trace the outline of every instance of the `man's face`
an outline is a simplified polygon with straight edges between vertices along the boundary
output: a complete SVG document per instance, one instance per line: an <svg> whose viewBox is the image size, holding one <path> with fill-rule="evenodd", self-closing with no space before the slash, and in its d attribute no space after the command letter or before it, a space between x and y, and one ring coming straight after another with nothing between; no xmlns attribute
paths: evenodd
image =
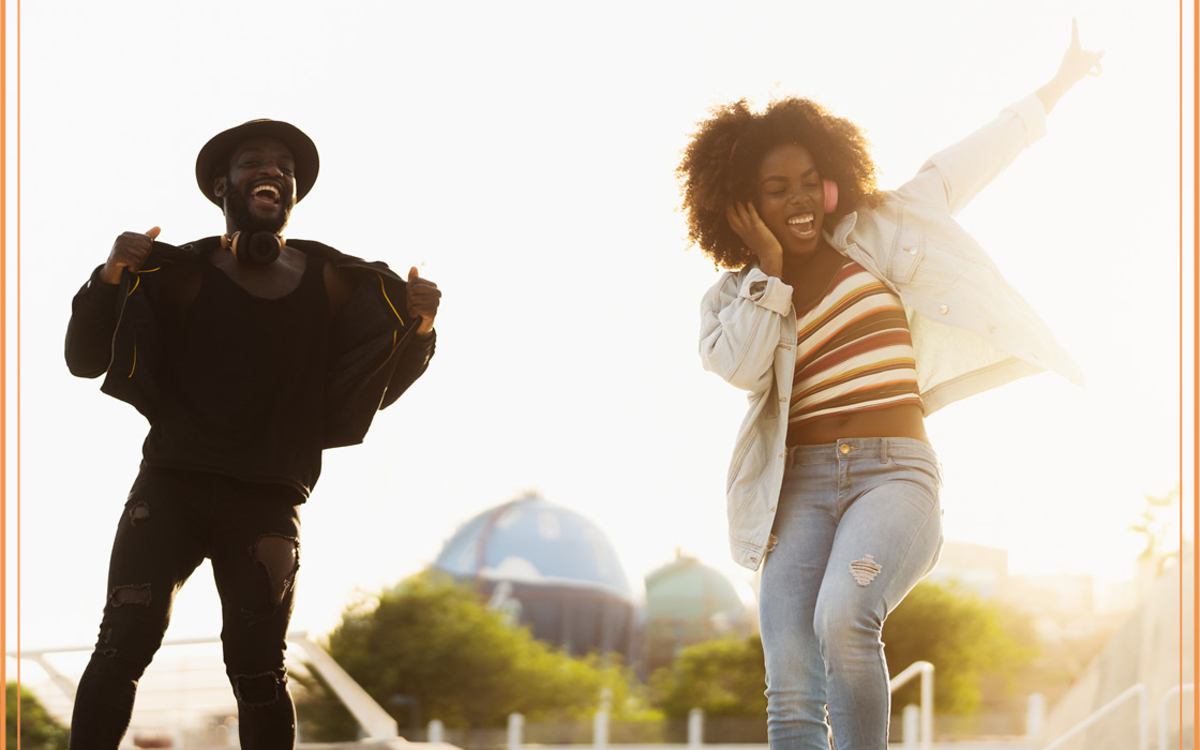
<svg viewBox="0 0 1200 750"><path fill-rule="evenodd" d="M281 142L273 138L255 138L242 143L231 154L227 176L217 178L214 184L214 193L223 200L225 213L235 231L255 232L260 231L281 232L286 225L295 200L294 160L291 151Z"/></svg>

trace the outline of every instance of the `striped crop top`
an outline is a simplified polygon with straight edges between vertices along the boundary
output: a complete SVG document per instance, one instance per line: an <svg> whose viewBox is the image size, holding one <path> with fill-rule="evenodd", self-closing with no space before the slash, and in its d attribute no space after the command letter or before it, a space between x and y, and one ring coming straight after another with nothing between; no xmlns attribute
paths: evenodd
<svg viewBox="0 0 1200 750"><path fill-rule="evenodd" d="M797 425L825 417L908 404L922 405L917 383L912 342L906 316L900 300L886 285L853 261L849 261L838 271L824 295L809 308L799 312L795 372L789 410L789 425Z"/></svg>

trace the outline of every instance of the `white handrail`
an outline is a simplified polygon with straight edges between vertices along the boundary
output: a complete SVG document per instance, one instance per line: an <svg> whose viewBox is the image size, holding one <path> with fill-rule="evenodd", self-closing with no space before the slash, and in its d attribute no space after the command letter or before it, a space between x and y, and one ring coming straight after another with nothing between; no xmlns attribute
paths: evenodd
<svg viewBox="0 0 1200 750"><path fill-rule="evenodd" d="M395 719L389 714L317 643L311 640L302 632L287 635L288 641L301 647L309 658L309 662L359 723L369 739L389 739L398 737L398 725Z"/></svg>
<svg viewBox="0 0 1200 750"><path fill-rule="evenodd" d="M893 692L919 674L921 678L920 724L920 750L931 750L933 739L933 686L934 666L928 661L919 661L912 664L889 681L889 692Z"/></svg>
<svg viewBox="0 0 1200 750"><path fill-rule="evenodd" d="M312 666L359 723L369 739L390 739L399 737L397 722L348 674L336 663L320 645L308 638L306 632L291 632L286 635L286 640L304 650ZM69 700L74 701L77 686L71 679L61 674L44 658L46 654L53 654L88 651L92 646L79 647L63 647L7 653L10 657L31 659L40 665ZM219 639L211 637L164 640L162 646L198 645L219 643Z"/></svg>
<svg viewBox="0 0 1200 750"><path fill-rule="evenodd" d="M1158 746L1159 750L1166 750L1167 746L1167 722L1168 724L1167 712L1168 704L1172 698L1185 692L1194 694L1194 684L1190 683L1178 685L1173 687L1165 693L1159 705L1158 728Z"/></svg>
<svg viewBox="0 0 1200 750"><path fill-rule="evenodd" d="M1138 741L1137 750L1149 750L1148 743L1148 735L1145 718L1147 706L1147 688L1140 683L1129 688L1103 706L1053 742L1046 746L1041 750L1053 750L1091 726L1125 700L1132 695L1136 695L1138 699L1137 722Z"/></svg>

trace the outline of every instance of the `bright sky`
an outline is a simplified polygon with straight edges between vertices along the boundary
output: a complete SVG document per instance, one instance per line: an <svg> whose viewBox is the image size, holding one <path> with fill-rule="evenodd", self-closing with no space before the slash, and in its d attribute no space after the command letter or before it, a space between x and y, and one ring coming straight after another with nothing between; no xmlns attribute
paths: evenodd
<svg viewBox="0 0 1200 750"><path fill-rule="evenodd" d="M194 186L194 155L212 134L251 118L290 120L311 135L321 151L321 178L293 216L289 236L316 239L403 270L415 263L444 290L437 354L426 376L378 418L364 446L327 452L323 477L303 513L303 563L293 627L322 632L335 625L345 603L420 570L463 521L528 489L585 513L610 534L634 582L682 550L725 567L724 476L745 396L701 368L696 351L699 299L716 277L711 262L686 246L674 170L688 135L710 106L739 97L810 96L866 127L888 188L902 184L926 159L1053 75L1078 15L1084 47L1107 50L1102 77L1086 80L1050 115L1049 132L959 217L1056 332L1089 376L1085 389L1044 374L946 408L927 423L946 472L946 536L1009 549L1014 573L1088 572L1109 580L1129 577L1140 540L1126 529L1143 509L1142 493L1163 494L1178 476L1178 4L1164 1L1084 0L791 2L421 3L320 2L24 3L20 29L20 443L8 466L20 469L20 619L22 647L90 646L99 624L112 534L137 467L147 423L134 410L67 372L61 352L71 297L120 232L162 226L162 240L177 244L223 231L223 219ZM170 638L215 636L221 626L207 564L178 598ZM16 592L9 579L10 646Z"/></svg>

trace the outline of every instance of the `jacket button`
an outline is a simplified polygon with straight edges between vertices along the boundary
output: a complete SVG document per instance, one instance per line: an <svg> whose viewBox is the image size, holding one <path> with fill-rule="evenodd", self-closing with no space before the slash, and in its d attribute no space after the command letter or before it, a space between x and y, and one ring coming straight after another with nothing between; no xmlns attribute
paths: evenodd
<svg viewBox="0 0 1200 750"><path fill-rule="evenodd" d="M938 312L943 315L947 314L948 312L948 306L944 304L939 307Z"/></svg>
<svg viewBox="0 0 1200 750"><path fill-rule="evenodd" d="M915 255L916 253L917 252L915 248L904 248L903 252L904 252L911 255Z"/></svg>

